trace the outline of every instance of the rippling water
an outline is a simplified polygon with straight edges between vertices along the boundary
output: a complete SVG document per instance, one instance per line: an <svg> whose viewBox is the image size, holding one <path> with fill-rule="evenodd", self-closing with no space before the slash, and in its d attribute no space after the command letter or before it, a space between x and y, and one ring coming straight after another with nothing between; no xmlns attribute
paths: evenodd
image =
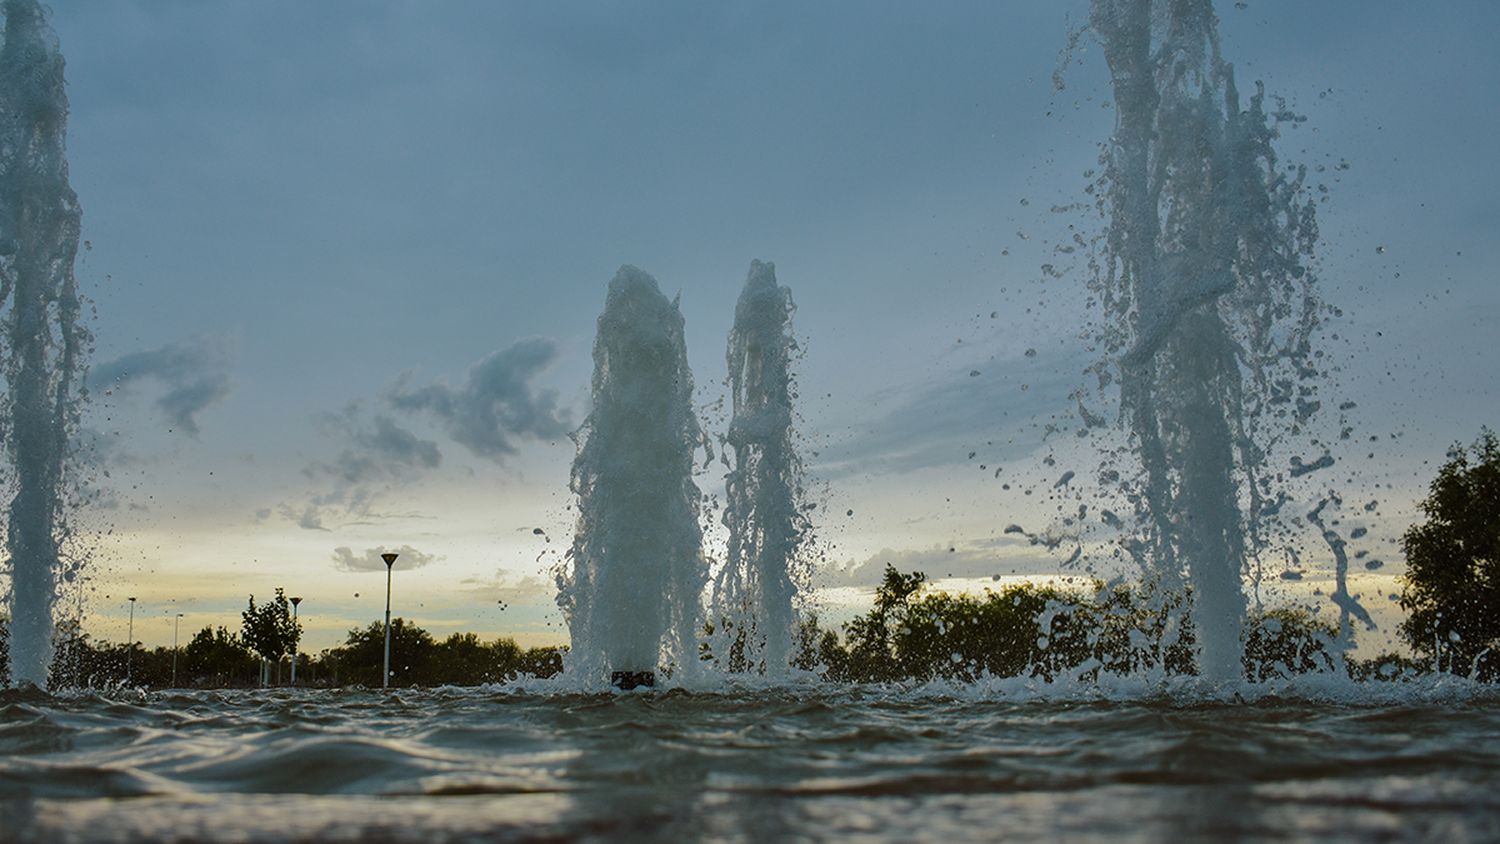
<svg viewBox="0 0 1500 844"><path fill-rule="evenodd" d="M235 691L51 698L9 691L0 696L0 841L518 840L781 840L1197 839L1500 840L1500 694L1471 686L1434 682L1350 691L1263 689L1223 699L1147 690L1124 700L1024 686L870 690L823 686L614 694L562 693L544 685L418 691Z"/></svg>

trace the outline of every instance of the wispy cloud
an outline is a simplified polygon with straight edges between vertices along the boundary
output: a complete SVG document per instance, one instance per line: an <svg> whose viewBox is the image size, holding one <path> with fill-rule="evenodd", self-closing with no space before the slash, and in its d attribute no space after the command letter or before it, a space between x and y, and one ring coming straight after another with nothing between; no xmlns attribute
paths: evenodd
<svg viewBox="0 0 1500 844"><path fill-rule="evenodd" d="M956 367L939 381L893 388L875 397L875 404L894 407L857 423L851 436L821 450L811 467L817 475L829 479L870 472L903 472L966 462L971 451L979 450L991 461L1009 460L1029 454L1042 444L1049 422L1056 416L1067 417L1073 412L1071 396L1083 382L1084 357L1080 354L1042 366L1029 356L1014 360L991 360L982 365Z"/></svg>
<svg viewBox="0 0 1500 844"><path fill-rule="evenodd" d="M308 530L327 530L326 522L342 516L369 516L372 504L381 493L392 486L413 480L441 465L442 455L437 442L422 438L384 413L368 413L360 402L352 402L339 412L326 414L319 420L326 433L344 444L332 460L314 460L302 472L323 488L301 503L283 503L278 510L283 517Z"/></svg>
<svg viewBox="0 0 1500 844"><path fill-rule="evenodd" d="M441 381L416 387L411 371L402 374L388 387L375 410L360 401L349 402L342 410L321 416L322 429L339 444L335 457L311 461L302 472L322 488L303 501L282 504L279 513L306 530L326 530L331 522L347 517L370 518L375 501L393 487L410 483L443 466L444 452L438 440L423 437L407 424L435 423L448 439L480 457L499 462L516 451L518 439L549 439L567 435L573 429L568 412L558 407L557 391L536 386L533 381L558 356L555 342L545 338L527 338L486 356L472 365L463 383L455 387Z"/></svg>
<svg viewBox="0 0 1500 844"><path fill-rule="evenodd" d="M390 551L399 554L392 568L394 570L409 570L424 567L433 563L442 558L418 550L409 545L404 545L398 548L388 548L384 546L368 549L361 553L356 553L347 546L340 546L334 549L332 556L334 567L340 571L353 572L384 571L387 567L381 555Z"/></svg>
<svg viewBox="0 0 1500 844"><path fill-rule="evenodd" d="M1005 536L987 540L936 545L924 548L884 549L865 559L838 566L819 567L815 572L812 585L817 588L835 588L842 587L871 588L881 583L886 566L890 565L902 572L922 571L931 580L946 578L997 578L1015 574L1043 574L1056 573L1067 567L1068 554L1050 554L1037 548L1024 536Z"/></svg>
<svg viewBox="0 0 1500 844"><path fill-rule="evenodd" d="M178 430L195 437L200 433L199 415L228 396L232 388L230 375L232 367L230 354L221 340L200 337L184 343L166 345L150 350L136 352L93 366L90 376L90 386L97 390L125 393L135 390L141 381L154 382L162 391L154 402L156 409Z"/></svg>
<svg viewBox="0 0 1500 844"><path fill-rule="evenodd" d="M323 416L323 424L337 437L346 441L347 445L333 461L315 462L306 470L310 475L331 477L346 485L357 485L379 480L396 479L439 467L443 458L436 441L423 439L387 415L378 413L368 418L358 402L347 405L341 412Z"/></svg>
<svg viewBox="0 0 1500 844"><path fill-rule="evenodd" d="M494 597L504 603L548 603L556 596L557 586L551 579L532 574L523 575L500 569L493 578L470 577L461 581L465 592L487 598Z"/></svg>
<svg viewBox="0 0 1500 844"><path fill-rule="evenodd" d="M391 406L400 411L428 414L439 421L450 438L476 455L497 460L517 451L513 439L528 437L546 439L564 436L573 428L567 412L559 409L557 391L537 387L531 382L557 358L556 344L548 338L534 337L517 341L507 348L491 353L472 365L463 383L455 387L440 381L422 387L412 386L412 373L403 373L386 394Z"/></svg>

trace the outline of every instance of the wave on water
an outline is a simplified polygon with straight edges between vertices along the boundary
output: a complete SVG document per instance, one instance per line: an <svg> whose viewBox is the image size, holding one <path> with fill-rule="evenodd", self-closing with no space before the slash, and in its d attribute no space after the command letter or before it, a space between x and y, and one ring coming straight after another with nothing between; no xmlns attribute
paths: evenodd
<svg viewBox="0 0 1500 844"><path fill-rule="evenodd" d="M90 693L53 697L17 691L0 696L0 841L286 840L291 839L454 841L720 837L728 839L855 836L892 841L1001 828L1020 839L1075 835L1135 839L1228 834L1251 838L1301 834L1337 820L1336 838L1369 838L1399 819L1401 830L1456 831L1477 839L1500 832L1500 691L1451 676L1363 684L1317 677L1225 688L1193 684L1038 682L845 686L806 676L778 685L729 680L716 686L624 692L571 689L554 680L426 690L285 690L152 693L121 699Z"/></svg>

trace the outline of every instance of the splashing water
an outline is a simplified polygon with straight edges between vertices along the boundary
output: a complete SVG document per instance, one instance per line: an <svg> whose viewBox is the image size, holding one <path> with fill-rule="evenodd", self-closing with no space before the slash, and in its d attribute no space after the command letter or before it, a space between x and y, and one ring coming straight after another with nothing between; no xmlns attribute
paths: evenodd
<svg viewBox="0 0 1500 844"><path fill-rule="evenodd" d="M1199 670L1210 680L1239 678L1246 599L1241 585L1248 561L1263 545L1261 517L1273 495L1273 478L1262 472L1268 452L1281 437L1303 425L1318 408L1311 338L1323 314L1310 264L1317 235L1312 203L1303 194L1304 169L1280 167L1273 146L1282 112L1268 116L1261 89L1242 106L1232 67L1220 58L1216 18L1210 0L1094 0L1090 21L1108 62L1117 115L1115 131L1107 147L1101 206L1109 216L1102 259L1092 287L1107 316L1100 341L1118 366L1099 368L1102 387L1118 373L1122 412L1143 472L1123 490L1134 504L1143 535L1126 544L1167 593L1190 592Z"/></svg>
<svg viewBox="0 0 1500 844"><path fill-rule="evenodd" d="M692 478L696 448L707 444L692 408L693 383L687 361L682 318L677 302L665 299L652 276L632 266L622 266L611 282L595 338L591 412L578 434L581 445L572 470L571 488L578 498L579 516L570 555L571 569L558 574L558 602L569 624L572 645L566 672L584 683L599 681L610 671L647 672L663 665L691 675L697 664L696 644L701 623L701 595L708 581L699 522L700 493Z"/></svg>
<svg viewBox="0 0 1500 844"><path fill-rule="evenodd" d="M66 534L61 496L70 435L78 420L79 398L75 393L89 339L80 322L80 301L73 272L82 215L69 183L65 147L67 104L63 60L43 9L33 0L9 0L5 4L4 44L0 49L0 306L7 307L0 325L6 393L0 411L15 493L8 512L6 547L11 585L11 681L45 687L52 656L52 616L61 566L59 545Z"/></svg>
<svg viewBox="0 0 1500 844"><path fill-rule="evenodd" d="M793 381L789 367L796 345L789 327L794 308L790 290L777 284L774 265L753 260L736 311L727 351L729 382L733 398L733 415L726 442L734 452L734 465L726 480L726 506L722 520L729 533L726 562L716 579L712 619L719 627L715 652L729 654L729 670L761 669L769 676L786 674L797 620L794 605L802 578L794 568L808 522L802 506L801 462L792 441L792 407Z"/></svg>

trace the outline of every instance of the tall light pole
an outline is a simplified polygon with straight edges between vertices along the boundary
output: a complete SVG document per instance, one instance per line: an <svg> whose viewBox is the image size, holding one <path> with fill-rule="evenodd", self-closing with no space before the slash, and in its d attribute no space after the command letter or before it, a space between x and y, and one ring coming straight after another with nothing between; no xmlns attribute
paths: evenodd
<svg viewBox="0 0 1500 844"><path fill-rule="evenodd" d="M175 614L174 623L173 655L172 670L172 686L174 689L178 687L177 681L178 675L177 671L178 661L178 648L180 624L180 620L184 614L180 612Z"/></svg>
<svg viewBox="0 0 1500 844"><path fill-rule="evenodd" d="M398 553L388 552L381 555L382 560L386 563L388 573L387 584L384 641L384 656L382 682L382 688L388 688L390 669L391 620L390 615L391 591L391 574L393 565L398 557Z"/></svg>
<svg viewBox="0 0 1500 844"><path fill-rule="evenodd" d="M126 679L127 683L131 682L132 674L132 667L134 643L133 632L133 613L137 598L132 596L128 598L130 606L130 610L127 641L127 675Z"/></svg>
<svg viewBox="0 0 1500 844"><path fill-rule="evenodd" d="M291 673L291 685L296 686L296 679L298 655L298 639L300 636L300 631L296 632L293 642ZM293 623L294 632L297 627L297 615L298 607L303 599L298 596L289 598L292 605Z"/></svg>

